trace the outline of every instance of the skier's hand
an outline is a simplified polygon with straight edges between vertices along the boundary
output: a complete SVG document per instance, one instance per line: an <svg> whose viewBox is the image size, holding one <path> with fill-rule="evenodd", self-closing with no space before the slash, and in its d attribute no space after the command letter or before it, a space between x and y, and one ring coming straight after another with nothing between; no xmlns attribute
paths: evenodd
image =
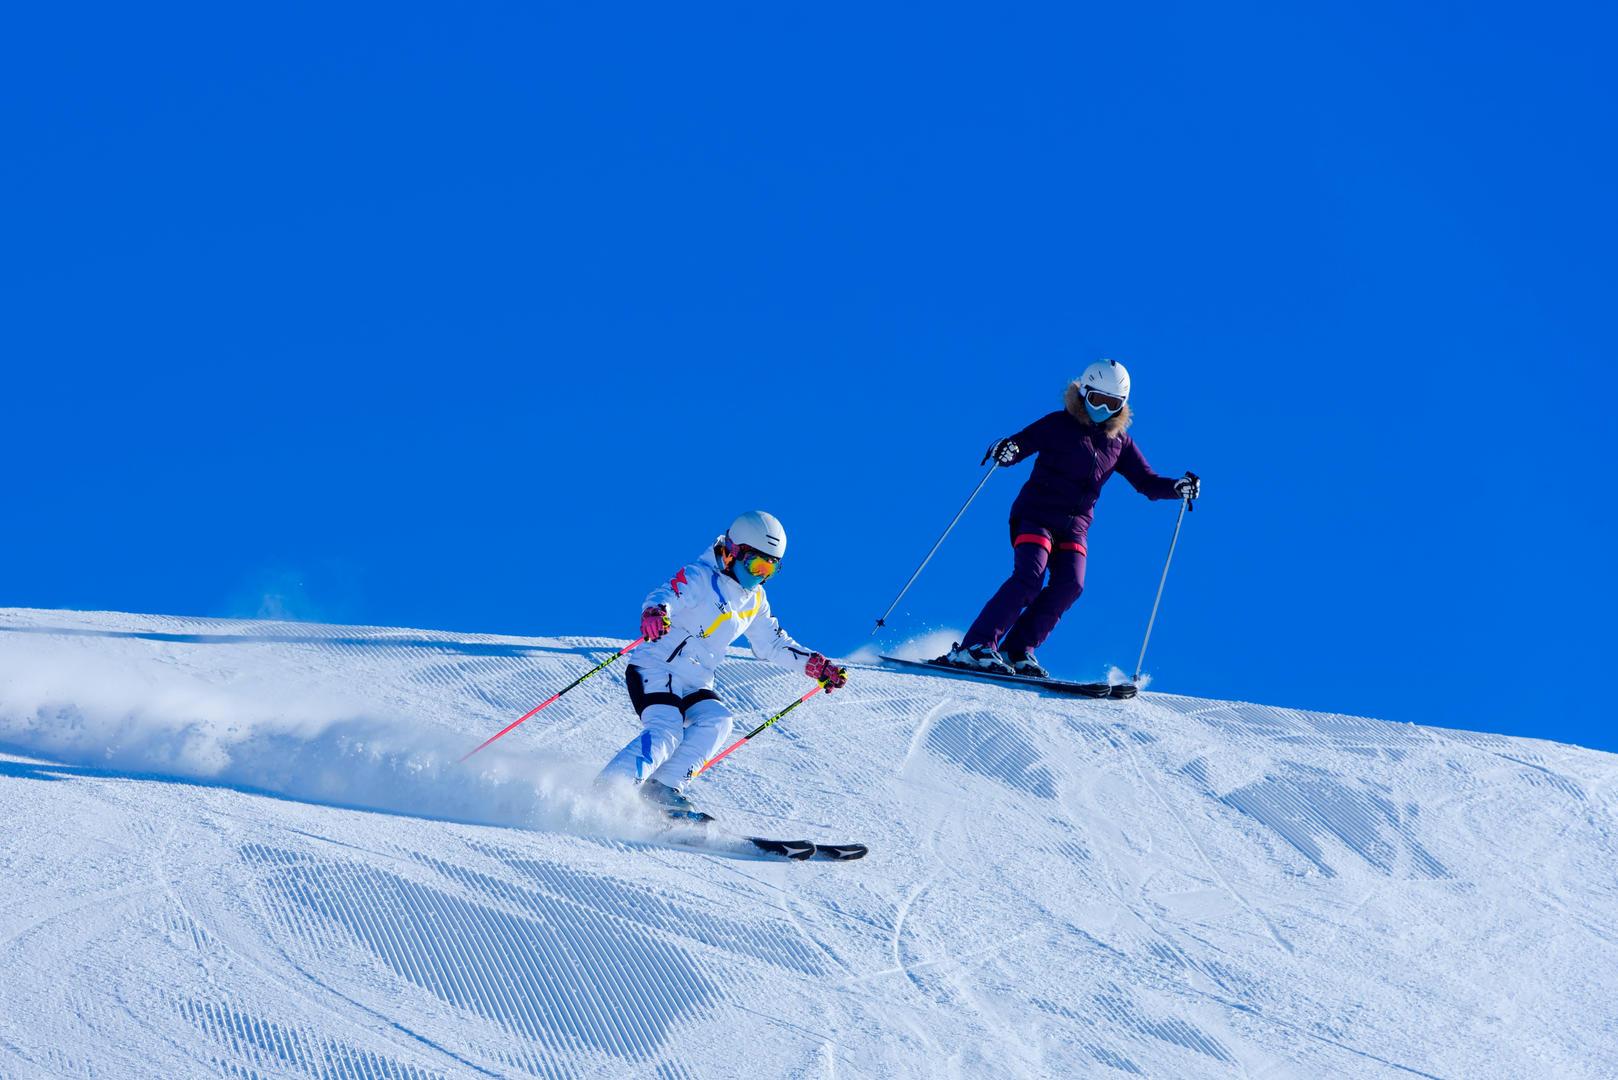
<svg viewBox="0 0 1618 1080"><path fill-rule="evenodd" d="M671 623L666 606L659 605L643 611L640 624L643 638L649 642L655 642L667 633Z"/></svg>
<svg viewBox="0 0 1618 1080"><path fill-rule="evenodd" d="M1176 480L1174 486L1176 491L1182 499L1194 500L1200 497L1200 478L1195 473L1187 471L1182 478Z"/></svg>
<svg viewBox="0 0 1618 1080"><path fill-rule="evenodd" d="M846 669L834 664L821 654L817 652L811 655L805 665L805 672L810 678L822 683L828 693L847 684Z"/></svg>
<svg viewBox="0 0 1618 1080"><path fill-rule="evenodd" d="M1015 463L1016 456L1021 451L1018 445L1012 438L1005 438L994 443L987 451L980 465L985 464L992 458L1002 467L1009 466Z"/></svg>

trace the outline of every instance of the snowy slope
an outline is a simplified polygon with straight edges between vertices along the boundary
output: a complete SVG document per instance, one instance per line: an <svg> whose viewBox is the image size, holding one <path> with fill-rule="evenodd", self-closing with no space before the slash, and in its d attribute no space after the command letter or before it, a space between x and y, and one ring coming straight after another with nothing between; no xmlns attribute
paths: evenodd
<svg viewBox="0 0 1618 1080"><path fill-rule="evenodd" d="M700 800L739 826L772 835L868 840L874 854L848 866L747 861L610 838L617 812L581 796L577 785L635 730L617 681L604 676L463 767L454 758L602 654L610 642L40 611L0 611L0 1076L460 1077L1429 1076L1597 1077L1618 1075L1618 887L1614 881L1618 758L1570 746L1156 694L1125 703L1079 701L946 677L860 669L848 690L815 702L704 777ZM745 716L791 701L804 680L739 659L720 686Z"/></svg>

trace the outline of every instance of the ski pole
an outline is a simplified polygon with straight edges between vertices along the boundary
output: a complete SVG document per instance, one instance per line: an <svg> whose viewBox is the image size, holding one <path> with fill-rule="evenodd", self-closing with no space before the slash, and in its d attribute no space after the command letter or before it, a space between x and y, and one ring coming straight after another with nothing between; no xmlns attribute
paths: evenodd
<svg viewBox="0 0 1618 1080"><path fill-rule="evenodd" d="M1156 597L1153 605L1134 676L1133 682L1139 683L1143 667L1145 655L1163 593L1176 544L1186 512L1192 508L1192 499L1184 498L1181 504Z"/></svg>
<svg viewBox="0 0 1618 1080"><path fill-rule="evenodd" d="M579 685L604 669L640 645L646 642L647 638L643 637L631 642L622 649L573 681L499 731L458 760L463 763L469 758L505 735Z"/></svg>
<svg viewBox="0 0 1618 1080"><path fill-rule="evenodd" d="M691 773L691 777L695 778L722 759L771 726L792 711L826 688L825 682L819 682L816 686L794 702L781 710Z"/></svg>
<svg viewBox="0 0 1618 1080"><path fill-rule="evenodd" d="M907 593L936 552L994 473L999 464L996 460L990 466L971 494L890 605L876 621L872 634L885 626L885 620Z"/></svg>

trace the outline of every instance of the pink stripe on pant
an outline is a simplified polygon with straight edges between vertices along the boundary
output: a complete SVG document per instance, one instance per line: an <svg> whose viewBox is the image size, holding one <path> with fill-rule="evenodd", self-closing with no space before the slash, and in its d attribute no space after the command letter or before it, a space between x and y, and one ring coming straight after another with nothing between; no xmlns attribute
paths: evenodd
<svg viewBox="0 0 1618 1080"><path fill-rule="evenodd" d="M1088 551L1080 538L1070 538L1054 544L1050 531L1024 522L1013 522L1014 567L1012 575L1000 586L968 630L963 645L995 644L1009 657L1016 658L1042 645L1082 592Z"/></svg>

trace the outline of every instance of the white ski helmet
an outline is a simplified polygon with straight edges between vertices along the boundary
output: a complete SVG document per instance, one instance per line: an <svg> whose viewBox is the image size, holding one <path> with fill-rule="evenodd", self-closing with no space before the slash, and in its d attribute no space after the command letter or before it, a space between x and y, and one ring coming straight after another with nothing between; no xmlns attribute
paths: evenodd
<svg viewBox="0 0 1618 1080"><path fill-rule="evenodd" d="M1130 391L1130 379L1127 369L1116 360L1104 359L1089 365L1075 382L1079 388L1080 396L1091 419L1098 424L1121 412L1128 399ZM1091 401L1093 390L1097 400Z"/></svg>
<svg viewBox="0 0 1618 1080"><path fill-rule="evenodd" d="M786 532L778 519L765 511L749 511L736 518L727 532L726 537L733 545L743 545L763 554L778 559L783 558L786 548Z"/></svg>

